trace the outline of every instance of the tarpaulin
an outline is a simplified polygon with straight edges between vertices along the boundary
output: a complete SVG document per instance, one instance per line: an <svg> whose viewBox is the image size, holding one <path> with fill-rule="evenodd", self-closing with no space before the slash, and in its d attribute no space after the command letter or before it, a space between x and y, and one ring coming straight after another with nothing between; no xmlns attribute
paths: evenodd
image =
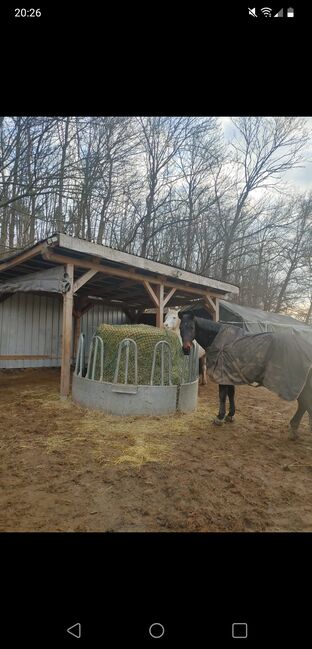
<svg viewBox="0 0 312 649"><path fill-rule="evenodd" d="M64 266L61 265L37 272L18 276L4 282L0 282L0 294L22 292L40 292L40 291L52 293L66 293L70 288L70 283Z"/></svg>
<svg viewBox="0 0 312 649"><path fill-rule="evenodd" d="M254 334L244 333L241 328L229 325L221 325L220 331L216 336L212 344L207 349L207 364L208 374L215 383L227 385L252 384L261 385L276 393L279 397L290 401L296 399L304 387L309 371L312 366L312 335L311 331L288 329L282 331Z"/></svg>

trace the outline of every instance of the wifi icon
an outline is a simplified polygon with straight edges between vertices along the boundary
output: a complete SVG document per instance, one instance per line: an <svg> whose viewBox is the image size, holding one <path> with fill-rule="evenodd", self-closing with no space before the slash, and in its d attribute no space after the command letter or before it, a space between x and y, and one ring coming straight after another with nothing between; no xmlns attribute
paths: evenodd
<svg viewBox="0 0 312 649"><path fill-rule="evenodd" d="M271 17L272 9L267 7L265 7L261 9L261 11L265 17Z"/></svg>

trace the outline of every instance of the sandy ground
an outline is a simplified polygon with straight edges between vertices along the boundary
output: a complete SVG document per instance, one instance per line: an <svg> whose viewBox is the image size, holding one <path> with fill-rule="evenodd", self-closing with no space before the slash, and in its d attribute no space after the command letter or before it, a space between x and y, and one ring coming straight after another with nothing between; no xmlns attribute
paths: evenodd
<svg viewBox="0 0 312 649"><path fill-rule="evenodd" d="M241 387L237 389L237 413L235 422L216 427L211 421L217 410L217 385L201 386L197 412L186 415L144 418L140 417L119 418L77 407L70 401L60 401L58 395L59 371L52 369L0 371L0 441L1 465L0 531L204 531L312 531L312 439L306 414L302 423L300 439L294 442L288 440L288 422L296 407L296 402L284 402L263 388Z"/></svg>

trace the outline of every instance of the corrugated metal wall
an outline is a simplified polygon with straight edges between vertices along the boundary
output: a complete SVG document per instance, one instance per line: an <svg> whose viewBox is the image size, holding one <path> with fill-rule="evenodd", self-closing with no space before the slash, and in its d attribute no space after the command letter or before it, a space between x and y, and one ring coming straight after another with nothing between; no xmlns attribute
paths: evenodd
<svg viewBox="0 0 312 649"><path fill-rule="evenodd" d="M62 310L62 303L58 298L17 293L0 304L0 367L1 368L46 367L60 366L61 358ZM101 304L97 304L81 318L81 330L86 336L86 349L98 324L105 322L117 324L121 324L127 321L125 314L120 309L106 307ZM5 356L41 356L46 357L37 359L25 358L1 358Z"/></svg>
<svg viewBox="0 0 312 649"><path fill-rule="evenodd" d="M88 350L91 339L98 325L103 323L112 324L122 324L128 321L124 312L116 308L106 307L101 304L97 304L81 318L81 332L85 334L85 349Z"/></svg>

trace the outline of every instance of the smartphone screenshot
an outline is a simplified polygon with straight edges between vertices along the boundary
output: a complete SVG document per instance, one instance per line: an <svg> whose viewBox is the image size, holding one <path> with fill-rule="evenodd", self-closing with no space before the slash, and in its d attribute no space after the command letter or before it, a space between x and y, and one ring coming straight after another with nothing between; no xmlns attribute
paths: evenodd
<svg viewBox="0 0 312 649"><path fill-rule="evenodd" d="M148 6L2 7L2 105L0 121L0 457L1 633L5 647L16 645L67 647L171 646L210 647L307 646L311 633L307 586L311 577L312 487L312 116L309 98L309 11L297 6L230 6Z"/></svg>

